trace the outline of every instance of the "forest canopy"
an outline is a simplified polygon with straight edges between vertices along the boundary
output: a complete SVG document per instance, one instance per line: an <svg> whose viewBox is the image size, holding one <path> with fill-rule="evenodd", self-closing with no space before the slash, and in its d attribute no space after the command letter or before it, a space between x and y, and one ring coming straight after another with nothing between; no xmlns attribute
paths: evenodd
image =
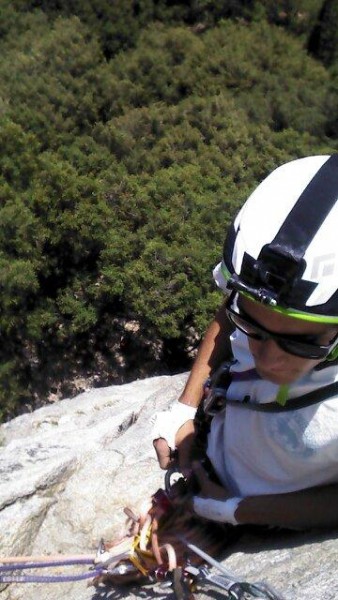
<svg viewBox="0 0 338 600"><path fill-rule="evenodd" d="M338 91L338 13L336 0L278 1L180 2L160 0L93 0L0 0L0 305L0 418L6 418L52 397L73 393L71 381L84 379L95 385L126 381L142 375L187 368L191 354L221 298L213 285L211 271L221 254L224 235L233 216L255 185L273 168L286 161L309 154L337 152Z"/></svg>

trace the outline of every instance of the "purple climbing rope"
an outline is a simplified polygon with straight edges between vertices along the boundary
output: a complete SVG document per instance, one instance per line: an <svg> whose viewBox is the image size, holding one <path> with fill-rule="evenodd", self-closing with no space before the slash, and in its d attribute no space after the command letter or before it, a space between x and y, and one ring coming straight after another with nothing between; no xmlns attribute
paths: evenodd
<svg viewBox="0 0 338 600"><path fill-rule="evenodd" d="M14 574L13 571L28 569L42 568L62 566L79 565L92 565L94 561L87 558L79 559L57 560L53 560L49 562L22 562L7 564L0 564L0 583L46 583L79 581L92 578L92 579L102 574L103 570L102 568L94 568L88 572L84 573L64 575L28 575Z"/></svg>

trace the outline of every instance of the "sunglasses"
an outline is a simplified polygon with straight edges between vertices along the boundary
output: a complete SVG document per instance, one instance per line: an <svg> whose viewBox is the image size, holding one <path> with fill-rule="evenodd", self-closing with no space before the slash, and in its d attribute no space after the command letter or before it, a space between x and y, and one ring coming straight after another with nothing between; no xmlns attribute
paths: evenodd
<svg viewBox="0 0 338 600"><path fill-rule="evenodd" d="M231 305L233 301L233 296L230 296L226 306L227 316L236 328L243 332L248 337L258 341L262 341L273 340L283 351L296 356L308 359L323 359L327 357L334 345L338 337L338 333L328 345L323 345L319 343L320 335L303 334L293 335L286 335L273 333L260 325L250 317L242 309L235 310Z"/></svg>

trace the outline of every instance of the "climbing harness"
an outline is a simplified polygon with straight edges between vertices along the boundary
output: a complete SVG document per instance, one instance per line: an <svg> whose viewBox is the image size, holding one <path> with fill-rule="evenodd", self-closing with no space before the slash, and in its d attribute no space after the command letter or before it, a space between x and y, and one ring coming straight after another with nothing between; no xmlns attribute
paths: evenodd
<svg viewBox="0 0 338 600"><path fill-rule="evenodd" d="M39 582L37 583L67 582L91 579L93 585L120 586L130 584L155 584L171 587L177 600L193 600L195 591L210 586L216 586L224 592L224 597L233 600L243 600L247 598L258 598L270 600L284 600L271 587L264 583L248 583L241 577L230 572L219 562L211 557L220 553L236 528L229 526L218 526L210 522L204 522L191 514L188 508L189 495L186 490L187 481L176 471L167 477L167 490L160 489L153 495L151 509L144 515L137 515L129 508L125 509L129 527L128 536L114 543L100 542L95 555L60 557L20 557L0 558L0 584ZM89 567L85 573L67 574L28 575L24 572L33 569L47 569L75 566L85 565Z"/></svg>
<svg viewBox="0 0 338 600"><path fill-rule="evenodd" d="M258 412L273 413L278 413L298 410L324 401L335 396L338 391L338 382L334 382L322 387L306 393L293 399L285 404L281 404L276 401L265 403L250 402L250 396L245 396L242 401L228 399L227 394L229 386L232 381L251 381L259 378L257 371L253 369L241 372L231 371L231 367L235 364L235 361L227 361L222 364L206 382L204 388L203 410L206 415L212 417L229 405L239 408Z"/></svg>

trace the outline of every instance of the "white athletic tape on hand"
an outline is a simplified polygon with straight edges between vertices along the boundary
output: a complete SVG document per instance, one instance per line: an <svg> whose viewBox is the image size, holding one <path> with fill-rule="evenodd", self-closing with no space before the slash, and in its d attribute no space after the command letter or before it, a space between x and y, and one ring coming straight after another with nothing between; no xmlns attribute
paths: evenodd
<svg viewBox="0 0 338 600"><path fill-rule="evenodd" d="M226 522L235 525L239 524L235 517L235 512L242 498L238 497L234 497L226 500L217 500L210 498L203 498L199 496L194 496L193 501L193 508L196 514L207 519L219 522Z"/></svg>
<svg viewBox="0 0 338 600"><path fill-rule="evenodd" d="M152 420L153 424L152 437L153 440L160 438L164 438L167 442L169 447L173 450L175 450L175 439L177 431L188 421L194 419L197 409L197 408L188 405L181 402L176 402L170 410L161 412L155 414Z"/></svg>

